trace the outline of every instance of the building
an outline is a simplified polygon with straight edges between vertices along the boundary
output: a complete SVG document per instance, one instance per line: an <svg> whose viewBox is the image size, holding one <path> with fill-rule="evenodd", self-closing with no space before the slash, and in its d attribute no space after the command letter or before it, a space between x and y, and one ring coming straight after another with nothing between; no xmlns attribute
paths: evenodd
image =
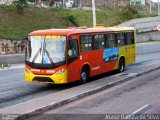
<svg viewBox="0 0 160 120"><path fill-rule="evenodd" d="M7 5L11 4L14 0L0 0L0 6L2 4L6 4Z"/></svg>
<svg viewBox="0 0 160 120"><path fill-rule="evenodd" d="M133 5L131 4L136 5L136 4L145 5L146 4L146 0L130 0L130 4Z"/></svg>
<svg viewBox="0 0 160 120"><path fill-rule="evenodd" d="M98 6L99 5L110 5L115 6L113 5L120 6L125 6L130 4L130 0L95 0L95 4ZM75 3L79 5L80 4L83 6L90 6L91 8L92 4L92 0L74 0Z"/></svg>

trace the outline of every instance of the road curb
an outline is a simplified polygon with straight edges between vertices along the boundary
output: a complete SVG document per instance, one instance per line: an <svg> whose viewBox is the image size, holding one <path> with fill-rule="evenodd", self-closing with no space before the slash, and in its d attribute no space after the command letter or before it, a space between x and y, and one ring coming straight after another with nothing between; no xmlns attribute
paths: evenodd
<svg viewBox="0 0 160 120"><path fill-rule="evenodd" d="M47 106L42 107L31 111L27 113L20 115L16 118L17 120L24 119L31 117L44 112L46 111L60 107L64 105L75 101L88 96L99 92L111 87L112 87L121 83L123 83L133 79L134 78L138 77L147 73L160 69L160 66L156 66L158 67L152 68L149 70L143 71L145 72L138 73L132 76L126 77L128 78L117 80L119 81L109 83L109 84L99 87L96 88L82 93L71 97L63 100L56 103L51 104Z"/></svg>
<svg viewBox="0 0 160 120"><path fill-rule="evenodd" d="M17 69L24 68L24 64L12 64L14 65L9 65L9 67L6 67L0 68L0 71L12 70Z"/></svg>

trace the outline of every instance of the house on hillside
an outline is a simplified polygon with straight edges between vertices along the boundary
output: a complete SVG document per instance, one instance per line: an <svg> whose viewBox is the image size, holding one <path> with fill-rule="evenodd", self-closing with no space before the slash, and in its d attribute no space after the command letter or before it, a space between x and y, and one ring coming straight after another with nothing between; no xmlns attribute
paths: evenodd
<svg viewBox="0 0 160 120"><path fill-rule="evenodd" d="M130 4L133 5L139 4L140 5L145 5L146 4L146 0L130 0Z"/></svg>
<svg viewBox="0 0 160 120"><path fill-rule="evenodd" d="M95 0L95 4L98 6L99 5L112 5L121 6L125 6L130 5L130 0ZM90 6L91 8L92 4L92 0L74 0L75 3L80 4L83 6Z"/></svg>
<svg viewBox="0 0 160 120"><path fill-rule="evenodd" d="M15 0L0 0L0 6L2 4L9 5Z"/></svg>

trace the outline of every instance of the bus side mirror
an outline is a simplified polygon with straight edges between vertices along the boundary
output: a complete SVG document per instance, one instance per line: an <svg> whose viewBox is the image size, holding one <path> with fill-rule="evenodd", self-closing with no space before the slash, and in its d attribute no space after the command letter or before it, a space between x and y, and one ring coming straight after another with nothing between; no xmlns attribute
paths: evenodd
<svg viewBox="0 0 160 120"><path fill-rule="evenodd" d="M21 40L23 41L28 41L28 37L26 37Z"/></svg>
<svg viewBox="0 0 160 120"><path fill-rule="evenodd" d="M68 64L72 62L77 59L78 59L78 55L75 54L77 53L73 50L68 50Z"/></svg>

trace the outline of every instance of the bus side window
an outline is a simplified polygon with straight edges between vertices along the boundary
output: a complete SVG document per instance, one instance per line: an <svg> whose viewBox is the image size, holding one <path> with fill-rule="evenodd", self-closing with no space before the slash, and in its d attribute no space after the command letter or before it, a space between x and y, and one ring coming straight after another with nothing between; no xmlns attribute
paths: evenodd
<svg viewBox="0 0 160 120"><path fill-rule="evenodd" d="M108 44L109 48L116 47L117 46L115 38L115 34L111 33L107 34L107 36Z"/></svg>
<svg viewBox="0 0 160 120"><path fill-rule="evenodd" d="M105 48L109 48L109 42L107 36L109 35L105 34L104 33L104 38Z"/></svg>
<svg viewBox="0 0 160 120"><path fill-rule="evenodd" d="M134 43L134 32L128 32L126 33L126 37L127 45L135 44Z"/></svg>
<svg viewBox="0 0 160 120"><path fill-rule="evenodd" d="M93 49L95 50L99 50L104 49L104 35L95 35L93 39Z"/></svg>
<svg viewBox="0 0 160 120"><path fill-rule="evenodd" d="M69 58L74 58L78 57L78 41L76 40L69 40L68 45L68 54Z"/></svg>
<svg viewBox="0 0 160 120"><path fill-rule="evenodd" d="M125 33L121 32L122 33L117 33L117 41L119 46L121 46L126 45L125 38Z"/></svg>
<svg viewBox="0 0 160 120"><path fill-rule="evenodd" d="M80 51L83 53L87 52L92 51L92 35L81 35L80 47Z"/></svg>

